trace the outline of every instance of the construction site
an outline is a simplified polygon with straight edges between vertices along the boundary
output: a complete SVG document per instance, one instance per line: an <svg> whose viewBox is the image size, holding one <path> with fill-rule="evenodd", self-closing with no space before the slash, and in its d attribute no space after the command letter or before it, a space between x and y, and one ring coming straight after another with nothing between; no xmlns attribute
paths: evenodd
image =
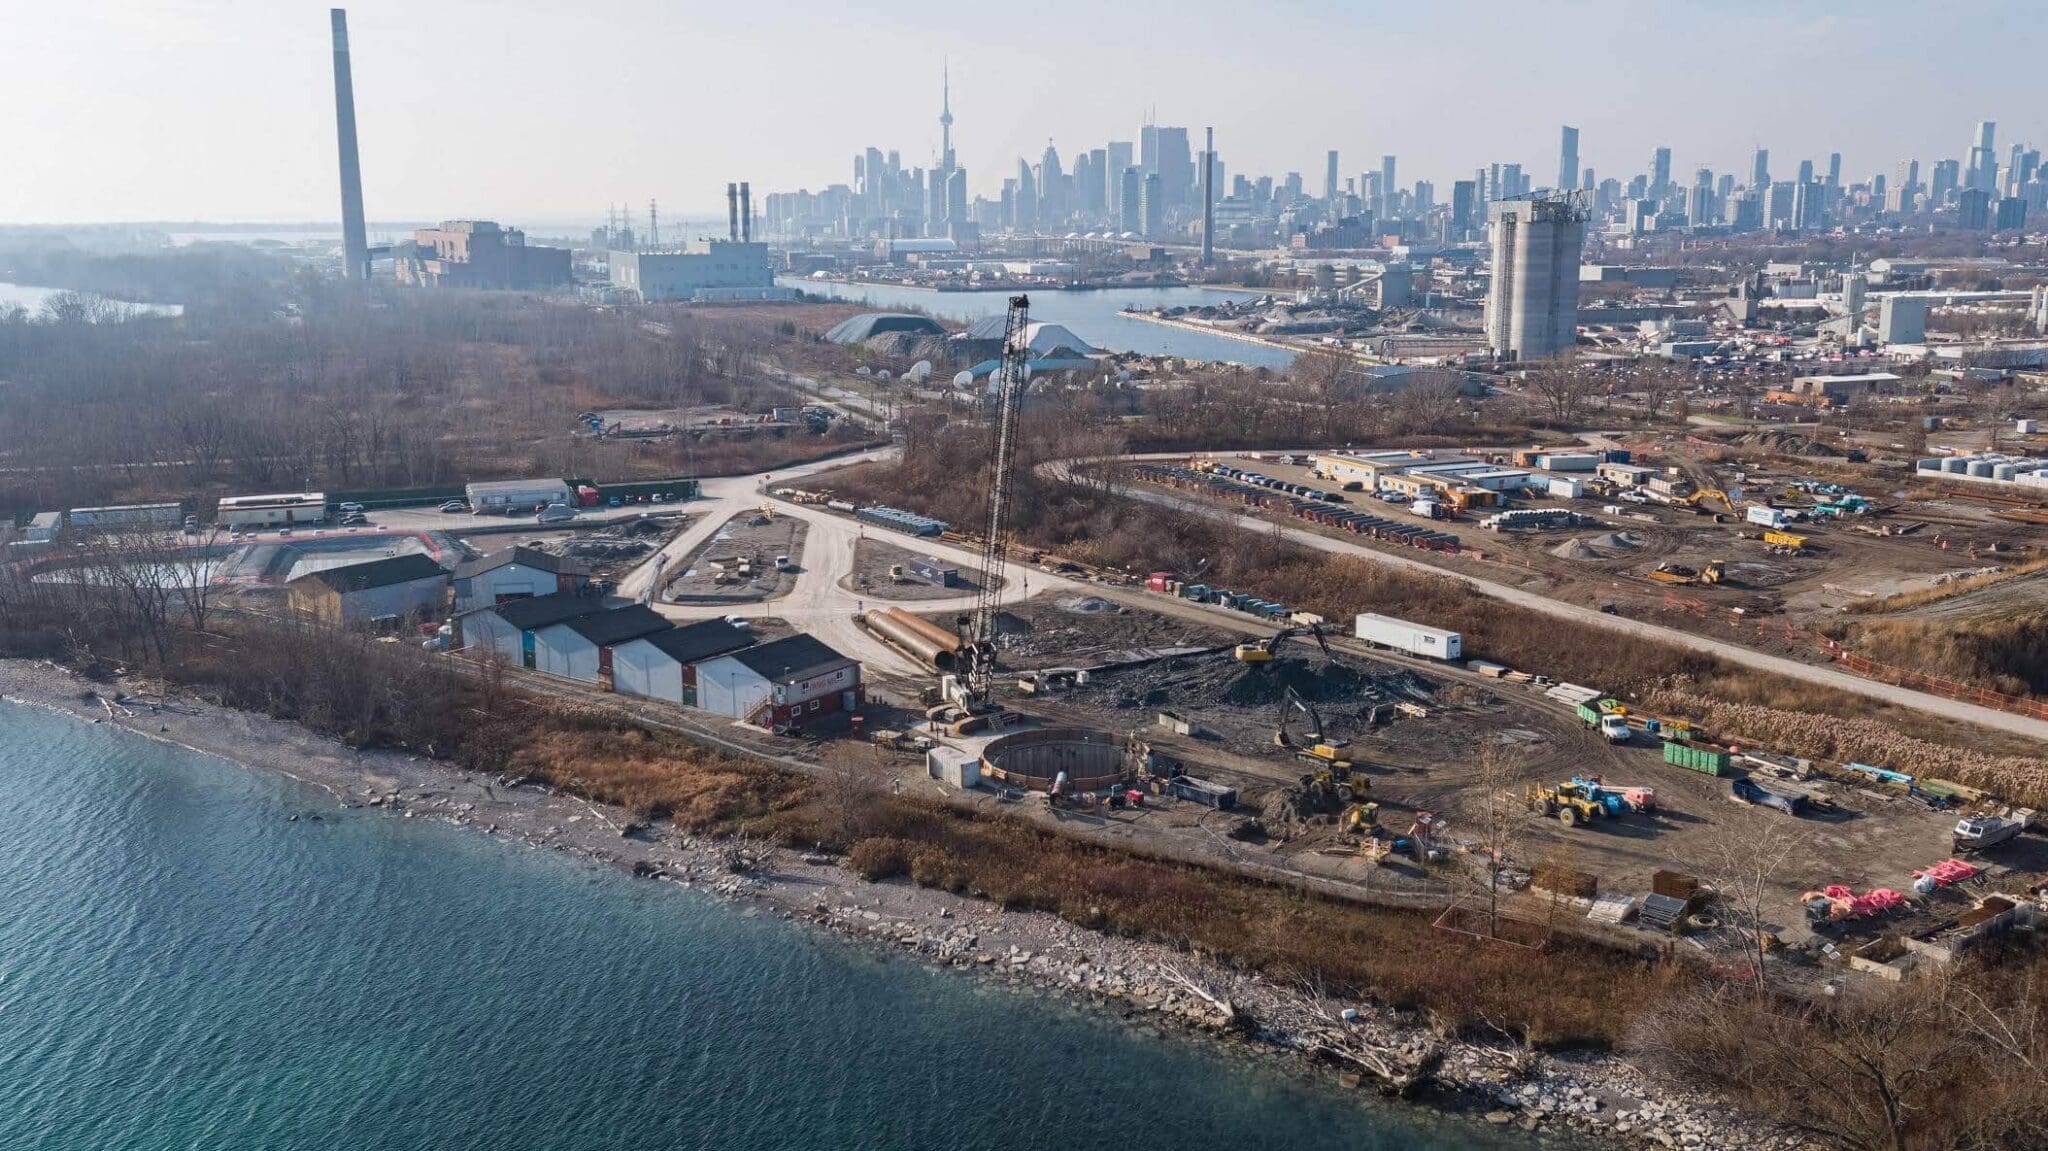
<svg viewBox="0 0 2048 1151"><path fill-rule="evenodd" d="M959 573L960 600L919 616L915 605L868 607L857 622L927 673L876 678L920 703L870 738L897 751L900 787L923 776L955 802L1011 809L1079 835L1369 899L1460 908L1482 891L1506 898L1522 919L1638 947L1689 939L1709 951L1739 942L1722 894L1760 842L1796 837L1790 864L1767 878L1769 909L1743 930L1765 933L1788 962L1822 973L1842 965L1899 971L1927 953L1891 946L1903 934L1938 950L1994 919L2010 926L2048 879L2048 841L2028 832L2035 813L1982 790L1867 763L1830 763L1789 755L1611 698L1601 687L1556 682L1465 648L1458 633L1382 615L1336 620L1161 571L1143 582L1042 556L1049 588L989 586L1014 556L1005 509L1022 378L1010 356L988 403L993 481L988 522L954 538L980 547L978 570ZM1842 599L1931 585L1971 559L1902 531L1858 530L1933 510L1934 497L1867 499L1842 485L1779 473L1766 460L1630 464L1626 450L1582 445L1466 462L1431 453L1244 455L1141 462L1135 477L1170 492L1403 549L1430 565L1469 566L1611 611L1659 611L1680 595L1738 621L1771 616L1785 628L1793 596L1858 580ZM1577 476L1557 494L1481 489L1474 482L1609 466L1599 489ZM1974 540L1984 553L2017 546L1992 529ZM1021 331L1026 301L1017 299L1009 323Z"/></svg>

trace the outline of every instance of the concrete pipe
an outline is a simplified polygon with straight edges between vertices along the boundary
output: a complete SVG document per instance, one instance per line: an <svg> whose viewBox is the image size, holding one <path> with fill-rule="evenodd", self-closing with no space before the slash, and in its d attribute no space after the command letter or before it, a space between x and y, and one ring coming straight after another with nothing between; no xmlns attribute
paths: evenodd
<svg viewBox="0 0 2048 1151"><path fill-rule="evenodd" d="M865 623L871 632L937 670L943 672L955 670L958 662L956 652L914 629L906 626L897 617L884 612L869 612L865 617Z"/></svg>
<svg viewBox="0 0 2048 1151"><path fill-rule="evenodd" d="M950 652L958 652L964 643L957 634L937 624L916 616L900 608L891 607L882 610L904 628L924 636L933 643Z"/></svg>

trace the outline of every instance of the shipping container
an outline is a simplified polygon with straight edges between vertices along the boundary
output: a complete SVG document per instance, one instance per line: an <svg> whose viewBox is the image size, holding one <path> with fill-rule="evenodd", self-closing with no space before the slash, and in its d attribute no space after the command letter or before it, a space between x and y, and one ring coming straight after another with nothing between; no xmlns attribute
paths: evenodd
<svg viewBox="0 0 2048 1151"><path fill-rule="evenodd" d="M1586 485L1580 480L1562 477L1553 477L1548 480L1547 491L1552 498L1572 499L1584 498Z"/></svg>
<svg viewBox="0 0 2048 1151"><path fill-rule="evenodd" d="M1147 584L1148 590L1156 592L1167 592L1169 583L1173 580L1173 573L1165 571L1152 572L1148 577Z"/></svg>
<svg viewBox="0 0 2048 1151"><path fill-rule="evenodd" d="M1369 643L1392 648L1420 656L1448 660L1462 659L1461 635L1456 632L1428 627L1391 617L1370 613L1362 613L1355 618L1355 636Z"/></svg>
<svg viewBox="0 0 2048 1151"><path fill-rule="evenodd" d="M1230 810L1235 807L1237 796L1235 789L1219 784L1189 776L1183 775L1168 781L1166 787L1169 795L1220 810Z"/></svg>
<svg viewBox="0 0 2048 1151"><path fill-rule="evenodd" d="M1667 740L1663 746L1663 758L1666 763L1714 776L1722 775L1729 768L1731 753L1726 749L1709 744L1683 740Z"/></svg>
<svg viewBox="0 0 2048 1151"><path fill-rule="evenodd" d="M1538 455L1535 459L1535 466L1547 471L1594 471L1602 461L1598 454L1585 452L1551 452Z"/></svg>

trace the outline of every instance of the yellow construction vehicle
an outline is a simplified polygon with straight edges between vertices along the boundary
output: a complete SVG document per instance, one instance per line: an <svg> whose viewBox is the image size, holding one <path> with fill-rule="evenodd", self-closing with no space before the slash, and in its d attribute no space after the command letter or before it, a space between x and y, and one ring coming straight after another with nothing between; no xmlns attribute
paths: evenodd
<svg viewBox="0 0 2048 1151"><path fill-rule="evenodd" d="M1578 784L1566 782L1548 788L1541 785L1530 785L1524 793L1530 809L1542 815L1558 818L1566 827L1574 827L1600 819L1603 814L1603 806Z"/></svg>
<svg viewBox="0 0 2048 1151"><path fill-rule="evenodd" d="M1338 827L1341 834L1352 835L1370 835L1376 830L1379 805L1374 802L1352 802L1339 817Z"/></svg>
<svg viewBox="0 0 2048 1151"><path fill-rule="evenodd" d="M1264 640L1238 644L1233 650L1234 658L1241 662L1258 663L1269 662L1274 659L1279 645L1287 639L1305 632L1313 636L1325 658L1334 658L1320 626L1314 623L1308 625L1283 628Z"/></svg>
<svg viewBox="0 0 2048 1151"><path fill-rule="evenodd" d="M1773 529L1764 531L1762 538L1767 545L1795 550L1803 550L1809 541L1807 536Z"/></svg>
<svg viewBox="0 0 2048 1151"><path fill-rule="evenodd" d="M1661 563L1647 575L1649 579L1656 582L1679 585L1720 584L1725 576L1725 560L1714 560L1709 562L1701 570L1674 563Z"/></svg>
<svg viewBox="0 0 2048 1151"><path fill-rule="evenodd" d="M1696 507L1703 500L1710 497L1719 500L1731 513L1738 510L1735 501L1723 490L1716 488L1700 488L1686 496L1672 501L1674 505L1680 505L1688 507Z"/></svg>
<svg viewBox="0 0 2048 1151"><path fill-rule="evenodd" d="M1343 755L1349 741L1325 738L1323 725L1319 713L1291 687L1286 690L1281 706L1281 716L1273 738L1276 747L1294 750L1302 758L1321 762L1333 769L1348 773L1353 764ZM1297 712L1306 719L1308 726L1298 737L1287 729L1288 720Z"/></svg>

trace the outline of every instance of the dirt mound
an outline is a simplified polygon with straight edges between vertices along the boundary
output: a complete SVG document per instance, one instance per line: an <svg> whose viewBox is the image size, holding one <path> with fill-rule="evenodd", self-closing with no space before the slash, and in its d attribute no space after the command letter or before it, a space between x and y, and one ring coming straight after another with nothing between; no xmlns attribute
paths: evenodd
<svg viewBox="0 0 2048 1151"><path fill-rule="evenodd" d="M1750 432L1734 437L1729 441L1732 445L1752 447L1776 454L1816 457L1841 457L1844 453L1839 447L1815 440L1797 432L1779 429Z"/></svg>
<svg viewBox="0 0 2048 1151"><path fill-rule="evenodd" d="M1568 540L1550 549L1552 555L1565 559L1587 561L1605 559L1639 549L1646 543L1641 537L1629 532L1614 532L1594 537L1582 537Z"/></svg>
<svg viewBox="0 0 2048 1151"><path fill-rule="evenodd" d="M1118 603L1096 596L1079 596L1059 599L1056 603L1062 610L1078 614L1090 614L1115 613L1124 610Z"/></svg>

